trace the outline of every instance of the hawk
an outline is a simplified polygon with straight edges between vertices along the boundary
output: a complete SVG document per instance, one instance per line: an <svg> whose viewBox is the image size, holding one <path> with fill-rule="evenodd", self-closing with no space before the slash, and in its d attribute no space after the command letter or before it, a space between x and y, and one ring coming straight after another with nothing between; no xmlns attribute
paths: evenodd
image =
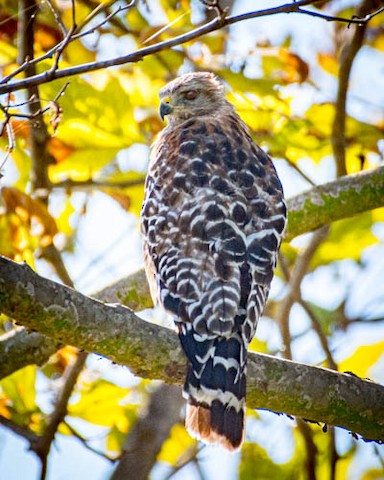
<svg viewBox="0 0 384 480"><path fill-rule="evenodd" d="M244 438L247 348L255 333L257 324L267 299L282 235L286 222L286 208L281 184L270 158L251 138L247 127L225 97L224 85L211 73L188 73L174 80L160 90L160 115L170 119L152 147L141 216L146 272L154 300L173 316L182 346L188 360L188 369L183 393L187 400L186 427L191 435L208 443L217 443L229 450L239 449Z"/></svg>

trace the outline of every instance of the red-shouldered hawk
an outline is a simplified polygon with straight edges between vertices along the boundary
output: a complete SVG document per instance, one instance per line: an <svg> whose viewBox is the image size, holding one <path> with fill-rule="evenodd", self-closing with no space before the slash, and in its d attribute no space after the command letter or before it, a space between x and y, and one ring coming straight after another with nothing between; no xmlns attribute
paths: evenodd
<svg viewBox="0 0 384 480"><path fill-rule="evenodd" d="M144 236L145 266L153 297L173 316L189 365L184 387L184 395L187 399L186 426L191 435L208 443L218 443L231 451L241 447L244 435L247 347L253 337L267 298L282 234L286 221L286 211L281 184L269 156L252 141L247 128L225 96L224 87L212 73L190 73L175 79L160 91L160 115L169 117L169 124L160 134L152 148L142 213L142 231Z"/></svg>

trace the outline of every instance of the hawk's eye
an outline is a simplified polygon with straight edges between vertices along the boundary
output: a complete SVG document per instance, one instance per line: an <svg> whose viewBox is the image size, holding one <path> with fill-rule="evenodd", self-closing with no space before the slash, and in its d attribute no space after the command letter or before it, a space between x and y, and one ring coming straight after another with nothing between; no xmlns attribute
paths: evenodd
<svg viewBox="0 0 384 480"><path fill-rule="evenodd" d="M193 90L190 90L183 93L184 97L188 100L194 100L197 96L197 91Z"/></svg>

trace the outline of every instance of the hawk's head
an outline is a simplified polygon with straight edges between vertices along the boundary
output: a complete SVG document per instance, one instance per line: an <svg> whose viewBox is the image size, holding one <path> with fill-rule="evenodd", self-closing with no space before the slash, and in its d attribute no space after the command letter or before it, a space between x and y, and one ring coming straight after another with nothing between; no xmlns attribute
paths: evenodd
<svg viewBox="0 0 384 480"><path fill-rule="evenodd" d="M188 73L177 78L163 87L160 91L159 96L161 101L160 108L160 114L163 120L166 115L170 115L170 123L176 123L193 117L193 118L204 115L213 115L224 108L232 110L232 106L226 101L225 96L224 87L214 74L205 72Z"/></svg>

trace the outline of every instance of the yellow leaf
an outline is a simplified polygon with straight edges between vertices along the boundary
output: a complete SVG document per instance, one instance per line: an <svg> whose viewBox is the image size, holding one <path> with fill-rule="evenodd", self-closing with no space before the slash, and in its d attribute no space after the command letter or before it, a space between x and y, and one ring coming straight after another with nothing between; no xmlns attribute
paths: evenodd
<svg viewBox="0 0 384 480"><path fill-rule="evenodd" d="M56 137L51 137L48 141L47 145L47 149L50 154L54 157L57 163L64 161L72 154L73 154L76 149L71 145L67 144L58 138Z"/></svg>
<svg viewBox="0 0 384 480"><path fill-rule="evenodd" d="M262 341L254 337L250 343L248 349L251 351L253 351L261 353L268 353L268 349L267 342Z"/></svg>
<svg viewBox="0 0 384 480"><path fill-rule="evenodd" d="M70 415L74 417L78 417L91 423L107 427L111 427L117 423L121 429L122 423L127 423L124 411L127 408L120 405L121 400L129 393L128 389L120 387L108 381L100 379L94 383L85 387L81 394L80 400L74 404L70 405L68 410ZM125 421L121 420L124 416Z"/></svg>
<svg viewBox="0 0 384 480"><path fill-rule="evenodd" d="M337 75L339 65L336 56L333 54L318 53L318 62L323 69L328 73L332 74L333 75Z"/></svg>
<svg viewBox="0 0 384 480"><path fill-rule="evenodd" d="M34 199L17 189L12 187L2 187L1 192L7 211L16 213L16 214L24 223L28 223L34 220L37 224L34 229L34 234L40 237L40 243L44 242L45 245L49 244L58 231L54 218L49 213L47 208L43 203L36 199Z"/></svg>
<svg viewBox="0 0 384 480"><path fill-rule="evenodd" d="M280 48L278 52L279 58L283 61L281 77L284 81L288 83L299 82L297 83L302 83L307 80L309 73L309 65L298 55L292 52L285 48Z"/></svg>
<svg viewBox="0 0 384 480"><path fill-rule="evenodd" d="M359 346L351 356L342 361L339 365L339 370L343 372L351 372L361 377L369 377L369 371L371 367L377 363L384 353L384 340L375 344Z"/></svg>
<svg viewBox="0 0 384 480"><path fill-rule="evenodd" d="M351 218L336 221L331 226L330 233L327 238L320 246L317 250L311 262L311 267L313 268L319 265L327 264L331 262L348 258L359 261L363 250L368 247L377 243L378 241L377 237L372 233L371 228L373 224L372 212L366 212Z"/></svg>
<svg viewBox="0 0 384 480"><path fill-rule="evenodd" d="M189 458L191 451L197 449L197 442L189 436L184 427L184 426L177 424L172 427L170 436L163 444L160 452L158 455L157 460L169 463L170 465L175 466L182 463L184 459Z"/></svg>
<svg viewBox="0 0 384 480"><path fill-rule="evenodd" d="M5 397L1 397L0 395L0 415L5 418L10 419L11 416L8 408L10 403L9 399Z"/></svg>
<svg viewBox="0 0 384 480"><path fill-rule="evenodd" d="M4 393L10 400L14 409L20 414L36 411L35 394L36 366L31 365L22 369L3 379L0 383L2 389Z"/></svg>

